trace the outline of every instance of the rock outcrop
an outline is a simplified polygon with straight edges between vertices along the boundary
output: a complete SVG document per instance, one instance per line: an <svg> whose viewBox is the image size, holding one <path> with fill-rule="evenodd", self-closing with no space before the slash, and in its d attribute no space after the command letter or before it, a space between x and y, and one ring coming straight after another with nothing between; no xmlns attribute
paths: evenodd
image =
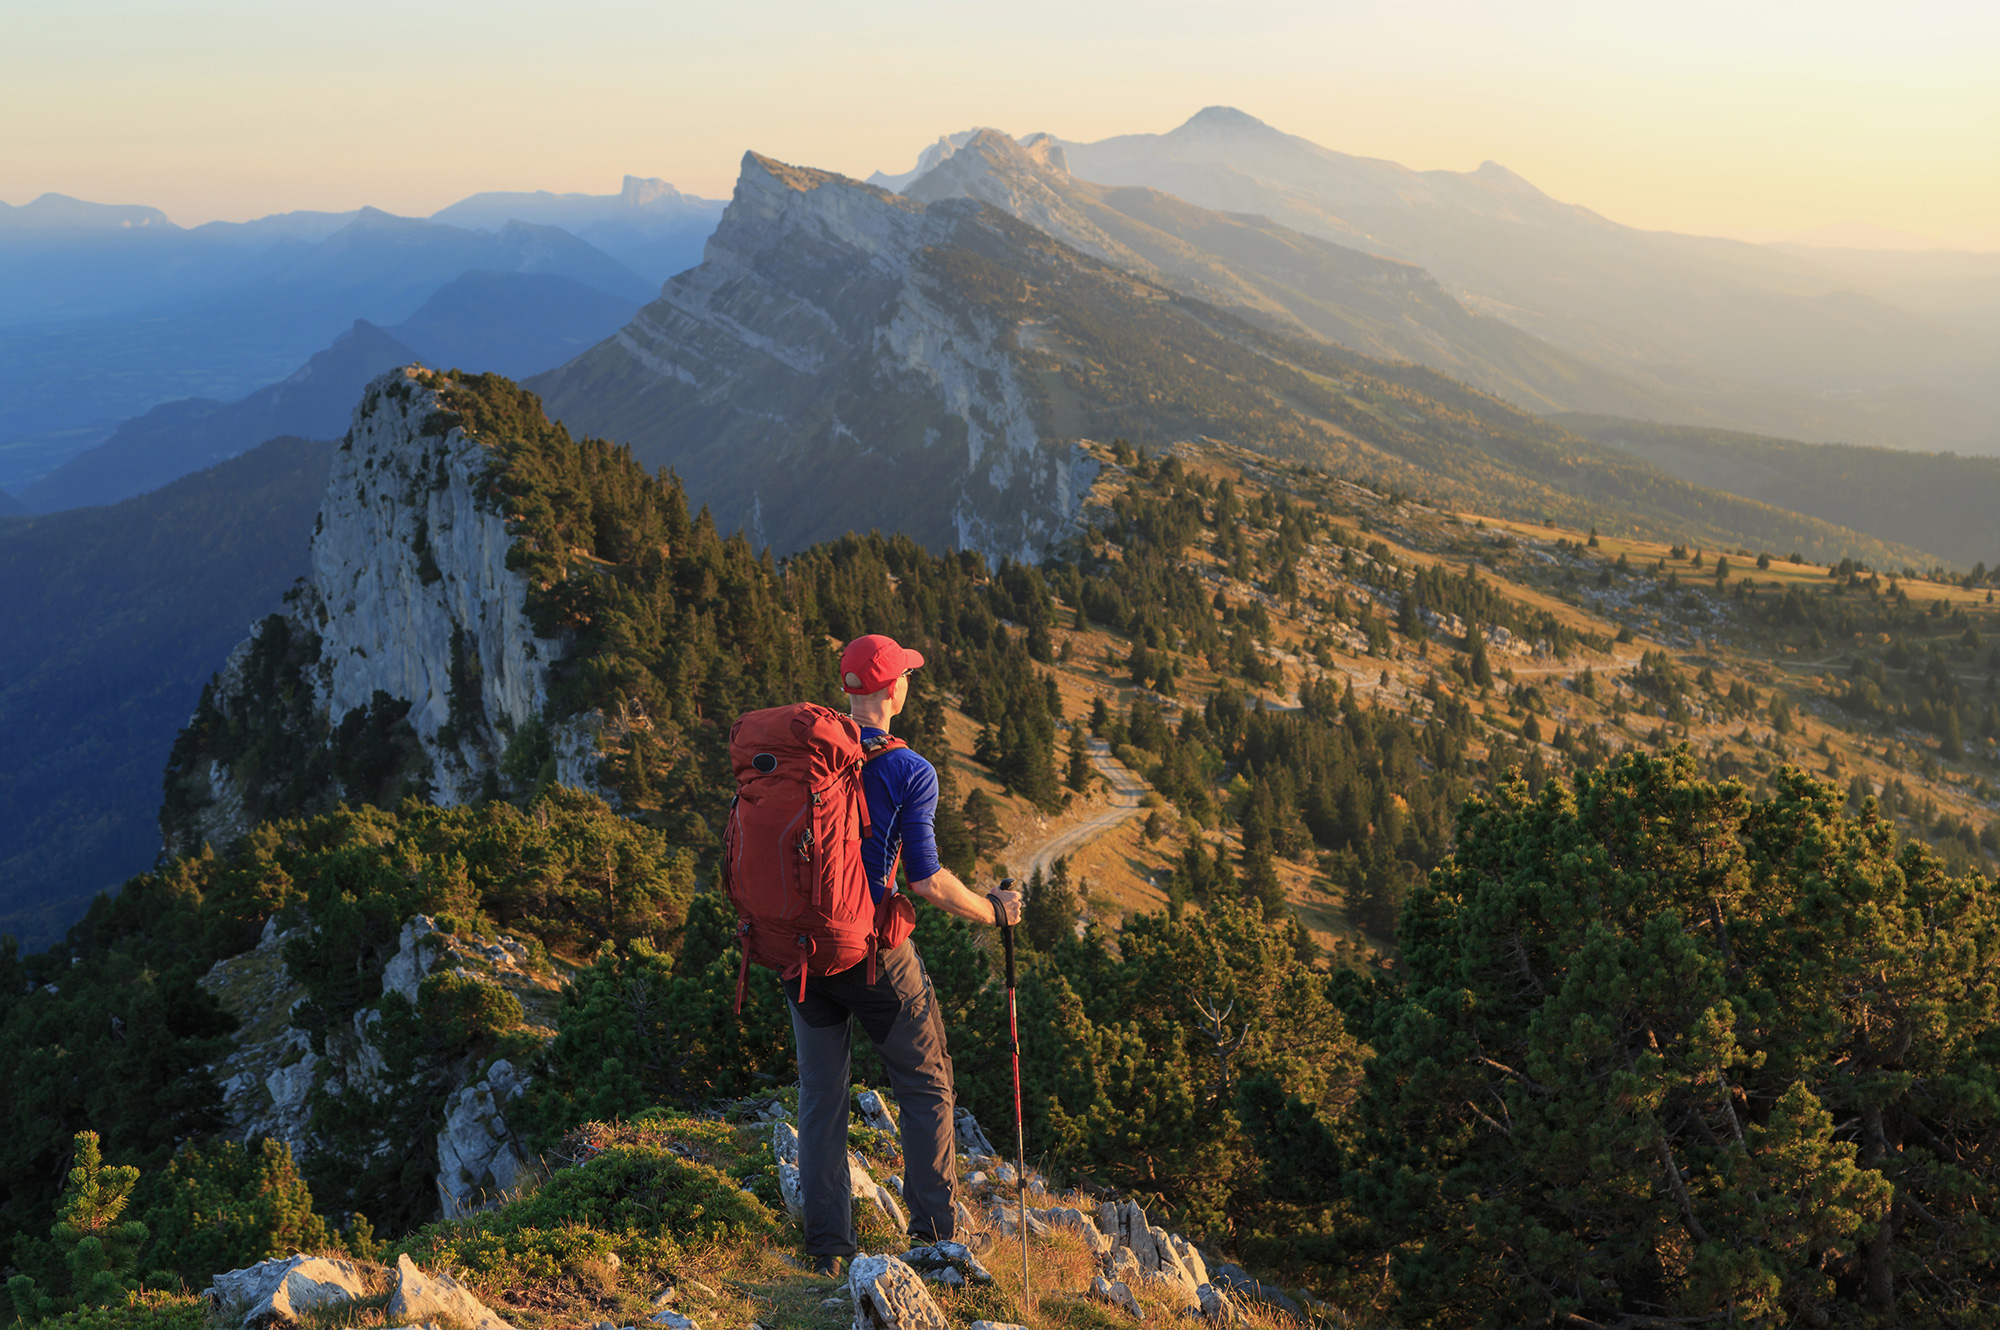
<svg viewBox="0 0 2000 1330"><path fill-rule="evenodd" d="M949 1323L926 1288L923 1279L905 1263L893 1256L859 1255L853 1261L849 1270L849 1289L854 1305L853 1330L949 1330Z"/></svg>
<svg viewBox="0 0 2000 1330"><path fill-rule="evenodd" d="M1057 438L1044 388L1022 359L1013 318L997 316L982 284L994 269L1052 264L1046 281L1083 257L1047 251L1047 240L983 204L960 199L929 206L832 173L791 166L751 153L745 155L735 193L697 268L674 277L625 329L569 364L527 382L569 426L630 444L641 463L673 467L725 530L745 526L753 543L785 552L853 530L896 529L934 548L967 548L1034 561L1050 540L1067 532L1097 467L1085 452Z"/></svg>
<svg viewBox="0 0 2000 1330"><path fill-rule="evenodd" d="M334 459L312 542L310 575L290 594L285 614L257 625L227 661L202 703L217 718L239 718L273 706L270 657L283 655L307 714L283 718L301 751L338 742L343 724L364 719L389 728L405 725L418 752L406 771L409 782L446 806L473 800L496 771L511 738L542 716L549 672L565 644L537 634L526 611L527 577L507 564L514 537L488 485L495 462L493 448L450 420L441 378L415 366L389 372L368 385ZM167 777L185 816L162 819L169 850L180 852L243 835L264 793L230 753L178 748ZM550 728L556 779L566 785L596 789L596 739L607 720L592 713ZM356 803L379 792L347 790Z"/></svg>
<svg viewBox="0 0 2000 1330"><path fill-rule="evenodd" d="M437 1186L442 1216L447 1220L498 1204L522 1181L530 1166L529 1152L508 1125L504 1108L524 1091L529 1079L505 1060L495 1062L481 1081L464 1086L446 1102L445 1123L437 1138L438 1162Z"/></svg>
<svg viewBox="0 0 2000 1330"><path fill-rule="evenodd" d="M425 1275L406 1254L398 1257L396 1289L386 1309L389 1325L410 1326L425 1323L442 1322L467 1330L512 1330L511 1326L463 1288L448 1274Z"/></svg>
<svg viewBox="0 0 2000 1330"><path fill-rule="evenodd" d="M795 1218L802 1218L804 1213L799 1157L799 1139L797 1131L789 1122L780 1120L773 1124L773 1150L777 1163L780 1191L788 1211ZM850 1153L848 1157L849 1180L851 1195L874 1207L880 1216L897 1232L906 1232L908 1224L894 1192L875 1180L865 1161L858 1154Z"/></svg>
<svg viewBox="0 0 2000 1330"><path fill-rule="evenodd" d="M252 1328L291 1326L305 1313L324 1305L368 1297L369 1291L359 1269L351 1262L296 1254L288 1258L273 1259L215 1276L207 1295L217 1311L240 1316L241 1325Z"/></svg>

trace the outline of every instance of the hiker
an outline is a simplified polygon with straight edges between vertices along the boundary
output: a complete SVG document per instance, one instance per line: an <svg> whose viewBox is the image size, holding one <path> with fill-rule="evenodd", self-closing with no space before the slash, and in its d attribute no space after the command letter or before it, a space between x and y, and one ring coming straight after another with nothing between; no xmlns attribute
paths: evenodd
<svg viewBox="0 0 2000 1330"><path fill-rule="evenodd" d="M905 1167L903 1193L914 1241L952 1240L955 1221L955 1100L952 1067L936 997L914 943L906 937L877 956L872 983L862 965L784 985L795 1034L800 1075L799 1132L806 1249L820 1275L834 1276L854 1250L847 1142L850 1084L851 1017L872 1040L889 1076L898 1107ZM895 871L899 855L909 878L909 893L963 919L983 924L1018 923L1022 901L1012 890L981 897L937 861L933 830L939 786L932 764L887 733L908 697L908 674L923 665L924 657L883 635L871 634L851 641L840 656L841 681L865 751L875 750L861 773L870 827L860 849L869 891L877 905L895 907Z"/></svg>

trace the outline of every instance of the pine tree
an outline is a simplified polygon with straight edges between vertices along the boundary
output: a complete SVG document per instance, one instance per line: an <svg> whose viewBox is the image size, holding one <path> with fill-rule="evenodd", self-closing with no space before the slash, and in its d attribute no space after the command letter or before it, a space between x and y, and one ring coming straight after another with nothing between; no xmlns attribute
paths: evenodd
<svg viewBox="0 0 2000 1330"><path fill-rule="evenodd" d="M1493 677L1486 650L1483 635L1476 623L1469 623L1467 628L1468 658L1468 677L1475 686L1484 688L1491 685Z"/></svg>
<svg viewBox="0 0 2000 1330"><path fill-rule="evenodd" d="M1065 779L1069 788L1079 793L1087 791L1096 772L1091 760L1087 731L1080 725L1071 729Z"/></svg>
<svg viewBox="0 0 2000 1330"><path fill-rule="evenodd" d="M1029 944L1037 950L1045 952L1053 950L1059 942L1070 935L1077 916L1078 904L1070 878L1068 858L1058 857L1053 863L1046 879L1034 885L1023 910L1022 925Z"/></svg>
<svg viewBox="0 0 2000 1330"><path fill-rule="evenodd" d="M144 1222L121 1219L140 1174L134 1166L103 1166L98 1135L88 1129L74 1136L75 1158L50 1231L69 1271L71 1298L66 1306L99 1307L119 1302L137 1286L132 1276L139 1250L150 1234ZM57 1301L40 1292L30 1276L18 1275L9 1281L9 1291L22 1319L39 1319L58 1309Z"/></svg>
<svg viewBox="0 0 2000 1330"><path fill-rule="evenodd" d="M986 856L990 850L997 848L1001 827L994 801L983 789L974 788L968 795L963 806L963 816L970 837L972 852L975 860Z"/></svg>

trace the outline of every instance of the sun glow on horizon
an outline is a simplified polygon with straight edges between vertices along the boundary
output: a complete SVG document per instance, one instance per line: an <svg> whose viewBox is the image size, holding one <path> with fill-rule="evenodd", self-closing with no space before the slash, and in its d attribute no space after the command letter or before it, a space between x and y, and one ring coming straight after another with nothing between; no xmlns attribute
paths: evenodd
<svg viewBox="0 0 2000 1330"><path fill-rule="evenodd" d="M615 192L622 174L657 175L694 194L726 198L744 149L857 175L908 169L925 142L977 123L1080 140L1169 130L1205 105L1228 104L1331 149L1427 169L1469 170L1495 159L1555 197L1637 227L1759 239L1900 232L1937 246L2000 249L2000 13L1926 4L1893 16L1857 5L1646 4L1616 11L1568 1L1504 10L1474 3L1113 3L1081 8L1036 1L1007 9L883 0L839 11L791 2L730 11L594 0L556 10L515 0L264 4L227 0L172 7L117 0L64 4L35 1L0 18L0 199L21 204L44 192L160 207L182 225L296 209L343 210L365 204L422 216L480 189Z"/></svg>

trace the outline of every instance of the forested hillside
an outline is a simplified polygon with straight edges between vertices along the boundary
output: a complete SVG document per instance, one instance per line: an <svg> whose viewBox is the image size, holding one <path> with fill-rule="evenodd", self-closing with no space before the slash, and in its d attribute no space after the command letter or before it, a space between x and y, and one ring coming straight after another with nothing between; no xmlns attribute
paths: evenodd
<svg viewBox="0 0 2000 1330"><path fill-rule="evenodd" d="M96 1130L108 1162L139 1168L130 1270L161 1288L299 1245L450 1260L534 1330L634 1306L647 1281L727 1268L717 1243L796 1237L734 1190L777 1202L769 1155L730 1153L712 1228L643 1169L622 1199L590 1192L580 1160L681 1110L764 1113L792 1075L787 1012L768 972L734 1016L734 922L714 883L726 727L740 709L829 692L838 642L883 630L927 653L900 730L941 767L943 857L966 874L997 874L1004 851L1096 808L1093 734L1151 786L1145 817L1030 879L1021 998L1028 1146L1052 1177L1128 1196L1210 1249L1315 1294L1315 1320L1388 1325L1980 1324L1993 1316L2000 926L1989 874L1999 713L1976 678L2000 621L1983 580L1931 581L1760 551L1656 545L1573 528L1461 516L1238 447L1101 448L1084 532L1035 568L859 535L773 561L610 444L573 440L504 380L435 375L442 404L426 434L480 440L537 631L563 644L538 722L521 726L481 796L453 809L429 804L386 693L320 735L299 728L299 678L275 649L255 708L201 711L178 748L276 772L254 831L136 878L43 954L0 953L0 1243L39 1290L68 1288L53 1218L75 1132ZM1001 994L986 934L923 908L918 929L969 1107L991 1125L1012 1116ZM599 750L601 799L553 784L547 732L589 710L636 718ZM468 1097L486 1094L479 1138L518 1141L520 1199L480 1215L500 1179L448 1172ZM268 1087L293 1111L254 1167L214 1142ZM981 1304L1040 1329L1099 1324L1103 1311L1051 1294L1041 1306ZM833 1327L824 1308L762 1310L780 1330ZM418 796L359 808L358 789Z"/></svg>
<svg viewBox="0 0 2000 1330"><path fill-rule="evenodd" d="M1570 414L1554 418L1567 430L1622 450L1684 480L1742 495L1924 551L1962 568L2000 563L2000 459L1888 448L1809 443L1722 430L1663 425L1614 417Z"/></svg>

